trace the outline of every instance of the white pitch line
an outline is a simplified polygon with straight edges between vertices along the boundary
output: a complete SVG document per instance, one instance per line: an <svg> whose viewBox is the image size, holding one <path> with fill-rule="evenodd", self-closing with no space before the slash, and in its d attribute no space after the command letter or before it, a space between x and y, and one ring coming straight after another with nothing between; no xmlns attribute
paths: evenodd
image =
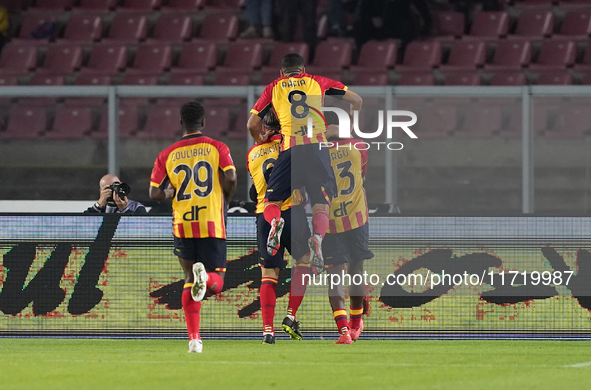
<svg viewBox="0 0 591 390"><path fill-rule="evenodd" d="M591 366L591 361L587 361L589 362L584 362L571 365L566 365L562 367L575 368L587 367Z"/></svg>

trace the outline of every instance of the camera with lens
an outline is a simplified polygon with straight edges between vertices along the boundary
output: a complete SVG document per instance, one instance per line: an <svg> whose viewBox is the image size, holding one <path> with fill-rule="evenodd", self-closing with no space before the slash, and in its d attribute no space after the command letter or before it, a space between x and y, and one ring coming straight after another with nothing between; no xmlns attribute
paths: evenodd
<svg viewBox="0 0 591 390"><path fill-rule="evenodd" d="M111 186L107 187L113 191L112 195L107 199L107 203L114 204L113 194L115 193L121 198L127 197L131 190L130 186L126 183L124 183L114 182Z"/></svg>

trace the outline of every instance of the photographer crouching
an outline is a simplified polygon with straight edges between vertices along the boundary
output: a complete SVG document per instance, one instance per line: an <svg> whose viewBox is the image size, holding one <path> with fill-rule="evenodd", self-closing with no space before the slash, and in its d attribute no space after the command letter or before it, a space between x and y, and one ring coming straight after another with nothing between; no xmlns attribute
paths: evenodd
<svg viewBox="0 0 591 390"><path fill-rule="evenodd" d="M117 213L138 215L147 214L145 206L138 202L127 198L128 195L131 190L128 184L124 183L115 175L111 174L107 174L101 178L99 183L100 193L99 199L93 206L88 208L84 213Z"/></svg>

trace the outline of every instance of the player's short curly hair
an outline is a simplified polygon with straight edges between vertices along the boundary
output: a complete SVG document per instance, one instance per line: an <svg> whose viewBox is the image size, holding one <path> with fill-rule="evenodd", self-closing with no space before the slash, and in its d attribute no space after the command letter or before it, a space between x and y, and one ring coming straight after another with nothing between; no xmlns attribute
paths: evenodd
<svg viewBox="0 0 591 390"><path fill-rule="evenodd" d="M205 115L205 111L203 106L200 102L196 101L192 101L184 104L181 108L181 119L185 127L189 128L194 127L198 127L202 125Z"/></svg>
<svg viewBox="0 0 591 390"><path fill-rule="evenodd" d="M263 123L265 127L269 130L273 130L278 131L281 129L280 123L274 111L274 110L270 109L263 119Z"/></svg>
<svg viewBox="0 0 591 390"><path fill-rule="evenodd" d="M284 56L281 61L281 70L286 71L293 71L298 70L304 67L305 65L303 57L295 53L291 53Z"/></svg>

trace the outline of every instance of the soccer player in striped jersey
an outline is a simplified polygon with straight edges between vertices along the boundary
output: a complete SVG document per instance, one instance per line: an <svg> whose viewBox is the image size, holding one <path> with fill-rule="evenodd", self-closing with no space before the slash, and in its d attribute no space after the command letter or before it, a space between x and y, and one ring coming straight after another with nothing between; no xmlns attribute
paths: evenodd
<svg viewBox="0 0 591 390"><path fill-rule="evenodd" d="M226 266L226 211L237 182L236 171L228 147L223 143L212 139L202 134L205 116L205 111L201 103L195 101L184 104L180 111L184 133L183 137L158 155L151 175L150 198L159 202L172 197L173 216L174 254L178 257L185 276L182 304L189 335L189 352L201 353L202 343L199 333L201 302L207 292L214 295L222 291Z"/></svg>
<svg viewBox="0 0 591 390"><path fill-rule="evenodd" d="M292 194L292 188L305 188L312 205L313 216L312 221L313 235L308 241L311 251L311 263L319 272L323 272L322 240L328 228L329 220L328 213L331 200L336 193L336 184L334 174L331 168L327 149L319 148L319 143L326 142L325 133L326 125L323 119L321 109L325 95L338 96L351 104L351 112L361 110L362 99L340 82L320 76L307 74L303 58L297 54L291 53L281 59L281 77L268 85L252 109L247 128L257 143L263 143L266 139L267 135L261 133L259 127L262 120L270 110L274 110L281 126L282 141L281 150L269 179L265 199L264 218L271 226L267 246L268 253L275 254L280 244L280 239L285 222L281 217L281 205ZM310 121L313 128L308 129Z"/></svg>
<svg viewBox="0 0 591 390"><path fill-rule="evenodd" d="M352 281L356 280L353 275L363 275L363 261L375 257L369 249L369 217L365 190L363 185L367 168L367 152L364 145L356 149L355 144L365 145L362 141L354 139L338 139L338 126L333 126L339 122L335 113L327 112L325 116L329 129L327 133L331 164L337 179L338 192L330 207L330 216L329 229L323 242L323 251L325 255L325 265L329 274L335 274L342 275L346 265ZM345 298L342 285L336 286L329 285L329 299L333 312L333 317L336 323L340 336L336 344L350 344L358 339L364 327L362 319L365 288L364 284L356 284L352 282L349 287L350 305L350 320L347 324L347 314L345 308Z"/></svg>
<svg viewBox="0 0 591 390"><path fill-rule="evenodd" d="M282 324L283 331L288 333L292 339L303 339L299 328L300 323L295 320L296 313L303 299L306 287L303 281L304 275L310 273L309 250L307 243L310 233L306 216L301 200L297 191L281 205L281 216L286 223L281 237L280 246L276 253L272 255L267 252L267 240L271 227L263 218L264 202L268 178L279 154L281 139L279 122L273 111L269 111L264 118L264 130L270 135L265 142L253 146L247 153L247 168L253 180L253 185L250 190L251 200L257 203L256 209L257 219L257 239L262 275L262 281L260 291L260 299L263 323L263 344L275 344L275 336L273 324L276 304L276 287L280 271L284 266L284 249L287 249L296 261L291 280L288 312Z"/></svg>

